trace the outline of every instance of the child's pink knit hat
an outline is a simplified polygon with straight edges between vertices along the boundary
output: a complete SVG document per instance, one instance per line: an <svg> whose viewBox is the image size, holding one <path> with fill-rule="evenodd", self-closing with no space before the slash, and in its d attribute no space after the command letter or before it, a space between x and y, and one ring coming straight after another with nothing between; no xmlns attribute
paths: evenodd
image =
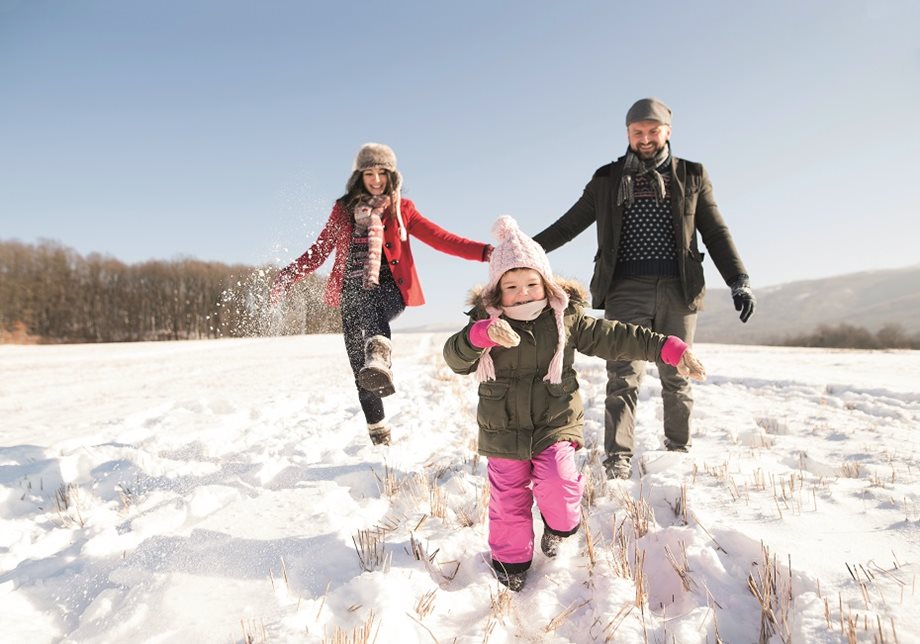
<svg viewBox="0 0 920 644"><path fill-rule="evenodd" d="M563 319L563 314L569 303L569 296L556 282L546 254L540 245L521 231L515 219L505 214L498 218L492 227L492 234L498 242L491 255L489 263L489 280L483 292L486 296L485 301L485 308L491 318L498 318L503 311L488 299L494 293L501 278L508 270L519 268L526 268L535 270L541 275L546 286L546 295L549 305L553 309L558 333L557 347L544 380L553 383L561 383L563 354L566 340ZM494 364L489 353L489 348L481 356L476 375L480 381L495 379Z"/></svg>

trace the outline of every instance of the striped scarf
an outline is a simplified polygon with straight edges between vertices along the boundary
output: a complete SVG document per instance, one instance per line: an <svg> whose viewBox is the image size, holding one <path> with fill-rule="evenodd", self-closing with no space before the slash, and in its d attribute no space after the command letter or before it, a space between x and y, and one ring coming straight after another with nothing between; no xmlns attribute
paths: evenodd
<svg viewBox="0 0 920 644"><path fill-rule="evenodd" d="M628 208L634 204L634 181L637 176L650 175L656 196L656 203L664 200L666 196L666 187L664 179L657 169L670 157L670 144L666 143L653 159L644 160L634 153L631 148L627 150L617 197L617 206L625 204Z"/></svg>
<svg viewBox="0 0 920 644"><path fill-rule="evenodd" d="M383 229L382 218L386 209L390 204L390 197L382 195L362 199L354 208L355 221L357 225L367 228L368 254L364 269L363 280L364 289L370 289L379 285L379 276L382 256L383 236Z"/></svg>

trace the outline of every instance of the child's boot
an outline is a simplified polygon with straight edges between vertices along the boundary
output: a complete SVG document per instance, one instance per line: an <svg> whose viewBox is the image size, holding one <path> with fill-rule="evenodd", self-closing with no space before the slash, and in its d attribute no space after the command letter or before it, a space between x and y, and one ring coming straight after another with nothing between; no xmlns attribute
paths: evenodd
<svg viewBox="0 0 920 644"><path fill-rule="evenodd" d="M389 428L384 421L378 423L368 424L369 437L374 445L389 445L391 440L391 433Z"/></svg>
<svg viewBox="0 0 920 644"><path fill-rule="evenodd" d="M541 550L546 556L551 558L557 555L559 546L565 537L548 532L544 532L541 541Z"/></svg>
<svg viewBox="0 0 920 644"><path fill-rule="evenodd" d="M361 387L376 394L381 397L389 396L396 392L392 379L391 364L391 357L392 347L389 339L381 335L376 335L367 339L365 346L365 364L358 374L357 380Z"/></svg>
<svg viewBox="0 0 920 644"><path fill-rule="evenodd" d="M524 586L526 581L527 571L517 572L510 573L504 570L496 570L497 580L503 585L513 592L519 592Z"/></svg>

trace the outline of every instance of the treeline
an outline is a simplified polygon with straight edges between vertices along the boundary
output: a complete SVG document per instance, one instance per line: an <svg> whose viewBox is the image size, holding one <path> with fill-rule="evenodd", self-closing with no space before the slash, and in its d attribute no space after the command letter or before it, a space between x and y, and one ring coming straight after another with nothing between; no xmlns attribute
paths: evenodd
<svg viewBox="0 0 920 644"><path fill-rule="evenodd" d="M14 241L0 242L0 339L7 341L54 342L95 342L169 340L333 332L341 330L338 311L321 304L325 279L312 275L298 283L282 308L269 306L268 291L276 270L187 259L126 264L111 257L93 253L85 257L71 249L49 240L32 246Z"/></svg>
<svg viewBox="0 0 920 644"><path fill-rule="evenodd" d="M875 333L863 328L843 323L836 326L822 325L814 332L797 336L790 336L776 343L785 346L834 348L871 349L920 349L920 333L910 337L900 325L892 324L885 326Z"/></svg>

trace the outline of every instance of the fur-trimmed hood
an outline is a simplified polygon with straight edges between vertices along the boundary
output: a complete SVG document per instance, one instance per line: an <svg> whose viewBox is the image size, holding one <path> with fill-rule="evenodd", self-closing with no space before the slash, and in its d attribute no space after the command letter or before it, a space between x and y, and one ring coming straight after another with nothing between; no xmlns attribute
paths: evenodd
<svg viewBox="0 0 920 644"><path fill-rule="evenodd" d="M577 280L557 277L554 280L555 284L564 290L569 297L569 308L576 306L586 306L588 299L587 289ZM486 316L483 295L485 286L481 284L474 287L469 291L466 304L472 307L471 314L475 311L481 316Z"/></svg>

